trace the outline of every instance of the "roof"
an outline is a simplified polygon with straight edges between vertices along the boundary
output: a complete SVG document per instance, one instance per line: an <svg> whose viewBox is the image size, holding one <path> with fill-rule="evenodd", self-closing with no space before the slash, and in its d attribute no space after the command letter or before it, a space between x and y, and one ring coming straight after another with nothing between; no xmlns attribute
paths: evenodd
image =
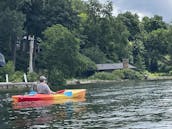
<svg viewBox="0 0 172 129"><path fill-rule="evenodd" d="M114 63L112 64L96 64L97 68L97 70L110 70L123 69L123 63ZM128 63L128 68L135 69L133 68L137 68L136 67L129 64Z"/></svg>

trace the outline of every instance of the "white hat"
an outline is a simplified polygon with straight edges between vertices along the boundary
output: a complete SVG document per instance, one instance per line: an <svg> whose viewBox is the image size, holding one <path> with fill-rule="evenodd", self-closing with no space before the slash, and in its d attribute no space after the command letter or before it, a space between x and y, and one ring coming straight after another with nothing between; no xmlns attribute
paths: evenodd
<svg viewBox="0 0 172 129"><path fill-rule="evenodd" d="M47 79L45 76L40 76L40 81L43 81Z"/></svg>

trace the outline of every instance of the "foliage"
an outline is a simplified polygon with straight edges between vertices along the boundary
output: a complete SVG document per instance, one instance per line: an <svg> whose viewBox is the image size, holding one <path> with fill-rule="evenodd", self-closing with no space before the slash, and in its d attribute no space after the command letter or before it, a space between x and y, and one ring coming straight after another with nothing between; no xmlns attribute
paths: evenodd
<svg viewBox="0 0 172 129"><path fill-rule="evenodd" d="M6 65L4 67L0 67L0 81L6 82L5 81L5 75L8 74L10 76L14 74L15 73L14 66L13 62L12 61L8 61Z"/></svg>
<svg viewBox="0 0 172 129"><path fill-rule="evenodd" d="M82 53L86 56L88 57L97 64L106 63L107 61L106 55L98 48L96 47L89 47L91 48L86 48L82 50Z"/></svg>
<svg viewBox="0 0 172 129"><path fill-rule="evenodd" d="M76 76L80 76L82 75L85 76L83 74L89 71L95 71L96 69L96 64L89 58L81 54L78 54L78 62L76 66L78 69L76 73Z"/></svg>
<svg viewBox="0 0 172 129"><path fill-rule="evenodd" d="M68 28L68 29L72 29L77 26L79 18L77 17L77 13L76 11L72 9L71 2L70 0L63 0L65 1L59 0L47 0L49 1L41 0L26 0L21 4L21 8L20 8L23 13L26 14L26 18L25 27L27 31L29 34L33 34L40 37L42 36L42 32L48 27L56 24L60 24Z"/></svg>
<svg viewBox="0 0 172 129"><path fill-rule="evenodd" d="M147 17L147 16L143 18L143 21L142 21L144 25L144 29L148 32L151 32L158 29L166 29L167 28L167 24L164 22L162 17L157 15L155 15L155 16L151 18Z"/></svg>
<svg viewBox="0 0 172 129"><path fill-rule="evenodd" d="M123 14L120 14L116 17L119 19L125 24L123 25L126 25L129 32L130 32L130 36L128 37L129 41L131 41L135 40L137 35L141 32L139 21L139 16L136 14L132 14L132 13L127 11L127 12Z"/></svg>
<svg viewBox="0 0 172 129"><path fill-rule="evenodd" d="M23 26L25 19L25 15L20 12L16 10L12 10L8 7L4 7L4 10L2 11L0 11L0 31L0 49L3 53L4 52L5 57L9 60L13 60L14 66L16 62L16 44L21 38L24 32L23 27Z"/></svg>
<svg viewBox="0 0 172 129"><path fill-rule="evenodd" d="M65 84L66 83L65 76L62 72L62 71L54 67L49 71L48 76L48 80L51 85L52 88L56 90L57 90L58 86L61 86Z"/></svg>
<svg viewBox="0 0 172 129"><path fill-rule="evenodd" d="M24 78L23 74L24 76L24 73L20 71L16 71L15 73L10 76L9 77L9 81L12 82L23 82Z"/></svg>
<svg viewBox="0 0 172 129"><path fill-rule="evenodd" d="M111 73L103 72L100 72L96 73L92 76L89 78L92 79L105 80L115 80L115 76Z"/></svg>
<svg viewBox="0 0 172 129"><path fill-rule="evenodd" d="M122 69L120 70L116 70L111 73L109 72L101 72L95 73L92 77L91 75L90 79L94 79L107 80L117 80L126 79L135 80L139 80L143 79L144 75L143 75L139 72L129 69Z"/></svg>
<svg viewBox="0 0 172 129"><path fill-rule="evenodd" d="M144 44L146 51L146 63L148 70L152 71L153 72L158 71L158 60L159 60L168 53L168 43L167 36L166 36L168 32L167 30L161 29L157 29L159 30L152 31L148 36L144 43Z"/></svg>
<svg viewBox="0 0 172 129"><path fill-rule="evenodd" d="M38 75L36 72L30 72L32 73L27 73L27 78L29 82L33 82L37 81L39 76Z"/></svg>
<svg viewBox="0 0 172 129"><path fill-rule="evenodd" d="M145 76L140 73L131 69L123 69L124 79L128 79L133 80L139 79L139 80L143 79L143 76Z"/></svg>
<svg viewBox="0 0 172 129"><path fill-rule="evenodd" d="M116 76L116 79L121 80L119 79L124 79L125 77L123 71L124 70L118 69L120 70L115 70L111 73Z"/></svg>
<svg viewBox="0 0 172 129"><path fill-rule="evenodd" d="M94 66L93 63L94 65L93 61L91 64L91 60L85 57L81 54L79 52L79 39L76 38L73 33L72 33L66 28L61 25L55 25L51 27L49 27L44 33L46 41L42 44L44 48L43 52L43 56L46 62L45 62L47 65L47 69L51 70L51 67L54 66L63 73L64 73L65 77L70 77L74 76L79 73L83 72L90 68Z"/></svg>
<svg viewBox="0 0 172 129"><path fill-rule="evenodd" d="M14 63L12 61L8 61L6 65L2 68L3 73L5 74L9 74L10 75L14 74L15 70L14 67Z"/></svg>
<svg viewBox="0 0 172 129"><path fill-rule="evenodd" d="M122 61L123 58L128 58L130 63L137 67L137 69L141 71L146 70L150 72L159 72L171 74L172 66L172 25L164 22L163 17L156 15L150 18L145 16L142 21L140 21L138 15L130 12L120 13L116 17L112 15L113 9L112 1L100 2L97 0L90 0L86 1L78 0L17 0L13 1L9 0L0 0L0 52L4 54L6 59L7 65L0 69L0 81L5 81L5 74L9 74L11 80L16 81L19 75L19 81L22 81L21 71L25 71L27 73L28 69L29 51L30 50L29 41L23 40L23 36L33 35L35 36L33 60L35 73L28 74L29 81L34 81L37 79L38 73L44 73L41 71L49 71L45 73L49 76L51 84L62 81L67 78L80 78L88 72L97 69L95 64L102 63L113 63ZM95 77L109 79L133 79L142 78L139 72L127 70L118 70L111 73L96 73Z"/></svg>

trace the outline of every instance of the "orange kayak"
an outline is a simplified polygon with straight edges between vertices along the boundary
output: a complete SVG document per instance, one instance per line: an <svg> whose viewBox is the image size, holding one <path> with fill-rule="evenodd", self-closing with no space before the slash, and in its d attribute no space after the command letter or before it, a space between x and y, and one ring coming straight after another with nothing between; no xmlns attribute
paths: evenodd
<svg viewBox="0 0 172 129"><path fill-rule="evenodd" d="M18 103L16 102L32 101L47 101L51 100L56 101L66 99L80 99L85 98L86 90L87 89L70 89L72 90L67 89L66 90L62 90L55 93L57 94L41 94L25 95L16 95L12 96L12 98L13 102Z"/></svg>
<svg viewBox="0 0 172 129"><path fill-rule="evenodd" d="M73 98L75 99L69 99L55 100L43 101L45 100L35 101L30 101L16 102L18 103L14 102L12 103L13 109L17 109L30 108L32 108L45 107L50 106L56 104L61 104L70 103L83 102L87 99L83 98L78 98L80 99Z"/></svg>

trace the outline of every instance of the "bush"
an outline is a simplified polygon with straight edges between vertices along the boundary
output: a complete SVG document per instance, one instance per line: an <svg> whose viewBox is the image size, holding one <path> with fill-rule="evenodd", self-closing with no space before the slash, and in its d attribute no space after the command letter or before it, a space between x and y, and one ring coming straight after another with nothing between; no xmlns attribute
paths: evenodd
<svg viewBox="0 0 172 129"><path fill-rule="evenodd" d="M11 76L15 73L14 66L13 62L12 61L8 61L6 65L4 67L0 67L0 80L1 82L5 82L5 76L7 73L10 77Z"/></svg>
<svg viewBox="0 0 172 129"><path fill-rule="evenodd" d="M124 79L130 79L131 80L140 79L140 80L144 78L144 75L140 73L137 71L135 71L131 69L123 69Z"/></svg>
<svg viewBox="0 0 172 129"><path fill-rule="evenodd" d="M116 79L121 80L119 79L124 79L125 77L123 76L125 76L123 72L123 70L115 70L111 73L115 76L116 76Z"/></svg>
<svg viewBox="0 0 172 129"><path fill-rule="evenodd" d="M36 82L34 81L38 80L39 75L37 73L33 72L29 73L28 72L27 77L28 81L32 82Z"/></svg>
<svg viewBox="0 0 172 129"><path fill-rule="evenodd" d="M120 70L116 70L111 73L106 72L102 72L96 73L88 79L93 79L108 80L115 80L128 79L133 80L140 79L140 80L144 78L144 75L136 71L129 69L124 69Z"/></svg>
<svg viewBox="0 0 172 129"><path fill-rule="evenodd" d="M16 71L14 74L9 76L9 81L12 82L23 82L23 75L24 73L20 71Z"/></svg>
<svg viewBox="0 0 172 129"><path fill-rule="evenodd" d="M115 77L112 73L102 72L98 72L100 73L95 73L94 75L90 77L90 79L94 79L107 80L114 80L115 78Z"/></svg>
<svg viewBox="0 0 172 129"><path fill-rule="evenodd" d="M51 85L54 85L50 87L52 87L56 89L57 89L57 86L60 86L66 84L66 81L63 73L59 70L55 68L51 69L48 75L48 80Z"/></svg>

